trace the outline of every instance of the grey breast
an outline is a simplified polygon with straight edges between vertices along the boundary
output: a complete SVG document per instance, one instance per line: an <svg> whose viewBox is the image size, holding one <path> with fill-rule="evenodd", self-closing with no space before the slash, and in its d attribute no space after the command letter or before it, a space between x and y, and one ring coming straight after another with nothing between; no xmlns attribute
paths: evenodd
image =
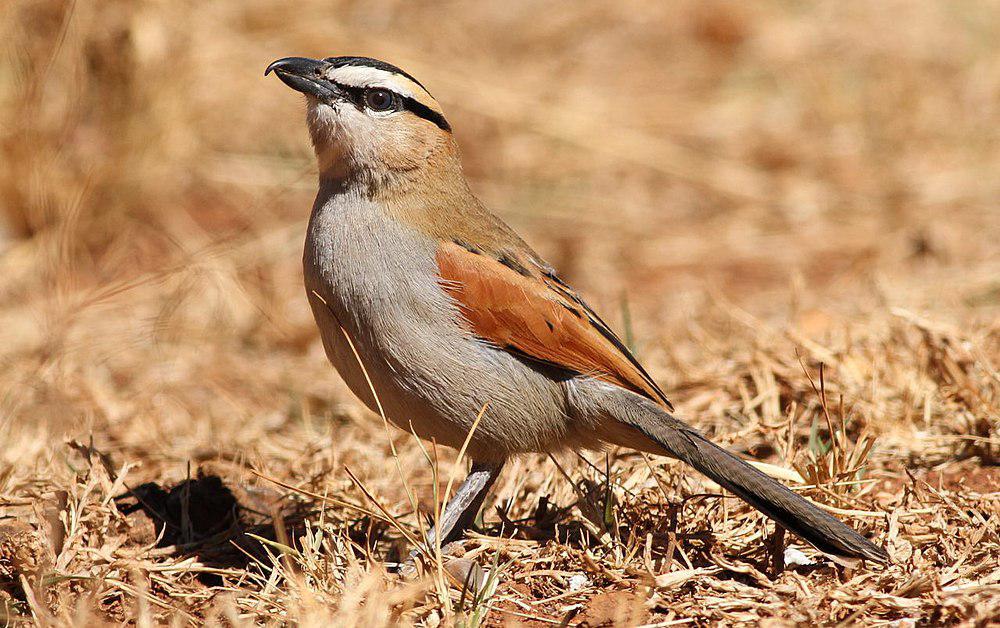
<svg viewBox="0 0 1000 628"><path fill-rule="evenodd" d="M337 195L318 202L311 217L303 260L307 292L316 291L326 303L309 294L329 358L353 392L375 412L380 404L387 417L401 428L453 447L461 446L478 414L487 407L472 439L480 456L544 450L564 437L567 430L564 394L560 384L506 352L473 338L462 324L457 307L438 284L434 241L395 220L368 200L350 195ZM338 325L347 332L364 365L364 372Z"/></svg>

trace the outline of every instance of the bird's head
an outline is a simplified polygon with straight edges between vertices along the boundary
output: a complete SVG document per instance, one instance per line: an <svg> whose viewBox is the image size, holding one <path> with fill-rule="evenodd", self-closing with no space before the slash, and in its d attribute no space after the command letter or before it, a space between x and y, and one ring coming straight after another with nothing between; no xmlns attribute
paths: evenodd
<svg viewBox="0 0 1000 628"><path fill-rule="evenodd" d="M319 60L299 57L278 59L267 67L265 75L273 72L288 86L306 95L308 126L319 164L320 176L341 181L361 181L369 185L386 185L396 181L412 180L424 170L440 171L458 168L457 153L450 126L444 117L440 106L421 83L400 68L385 62L365 57L343 56Z"/></svg>

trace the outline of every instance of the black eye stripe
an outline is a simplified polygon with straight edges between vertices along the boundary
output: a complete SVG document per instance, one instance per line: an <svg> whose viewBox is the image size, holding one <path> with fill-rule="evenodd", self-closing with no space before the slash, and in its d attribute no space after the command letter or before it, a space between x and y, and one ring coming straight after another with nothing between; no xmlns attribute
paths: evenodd
<svg viewBox="0 0 1000 628"><path fill-rule="evenodd" d="M427 120L433 123L444 131L451 132L451 128L444 116L411 97L406 96L384 87L378 88L385 89L396 96L402 104L404 109L419 117ZM360 109L364 109L364 95L366 88L346 85L331 80L331 82L346 93L353 104Z"/></svg>
<svg viewBox="0 0 1000 628"><path fill-rule="evenodd" d="M443 115L433 110L412 98L406 97L402 97L405 108L417 116L427 120L433 123L441 129L448 132L452 130L449 124Z"/></svg>

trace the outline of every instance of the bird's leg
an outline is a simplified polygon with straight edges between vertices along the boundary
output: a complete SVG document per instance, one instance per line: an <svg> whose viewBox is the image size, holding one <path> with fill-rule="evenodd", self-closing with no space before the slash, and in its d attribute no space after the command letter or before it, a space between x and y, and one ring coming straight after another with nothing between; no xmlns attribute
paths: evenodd
<svg viewBox="0 0 1000 628"><path fill-rule="evenodd" d="M434 548L439 536L442 547L458 538L467 529L471 526L487 495L503 467L503 463L487 463L473 462L470 472L443 509L437 526L431 528L427 537L429 547Z"/></svg>
<svg viewBox="0 0 1000 628"><path fill-rule="evenodd" d="M474 462L468 475L445 506L442 512L437 526L432 527L427 536L427 545L432 552L436 552L437 538L440 533L442 549L448 543L458 539L463 532L471 526L485 498L501 471L504 463L484 463ZM407 578L415 576L417 572L416 561L420 551L413 548L407 560L399 565L399 573Z"/></svg>

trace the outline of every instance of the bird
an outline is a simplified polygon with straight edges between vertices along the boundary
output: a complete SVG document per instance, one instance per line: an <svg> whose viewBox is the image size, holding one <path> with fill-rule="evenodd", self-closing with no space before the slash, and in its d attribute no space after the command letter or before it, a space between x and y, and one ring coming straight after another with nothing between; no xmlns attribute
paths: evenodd
<svg viewBox="0 0 1000 628"><path fill-rule="evenodd" d="M856 566L862 559L888 563L888 553L841 521L720 446L680 419L658 384L613 330L550 265L474 195L464 175L455 135L439 103L418 79L391 63L361 55L322 58L288 57L274 61L264 70L306 97L306 123L318 164L318 190L309 219L303 254L303 273L307 297L328 358L355 396L396 426L425 439L466 452L472 468L426 536L430 547L459 539L471 525L506 462L517 455L619 446L683 461L834 560Z"/></svg>

